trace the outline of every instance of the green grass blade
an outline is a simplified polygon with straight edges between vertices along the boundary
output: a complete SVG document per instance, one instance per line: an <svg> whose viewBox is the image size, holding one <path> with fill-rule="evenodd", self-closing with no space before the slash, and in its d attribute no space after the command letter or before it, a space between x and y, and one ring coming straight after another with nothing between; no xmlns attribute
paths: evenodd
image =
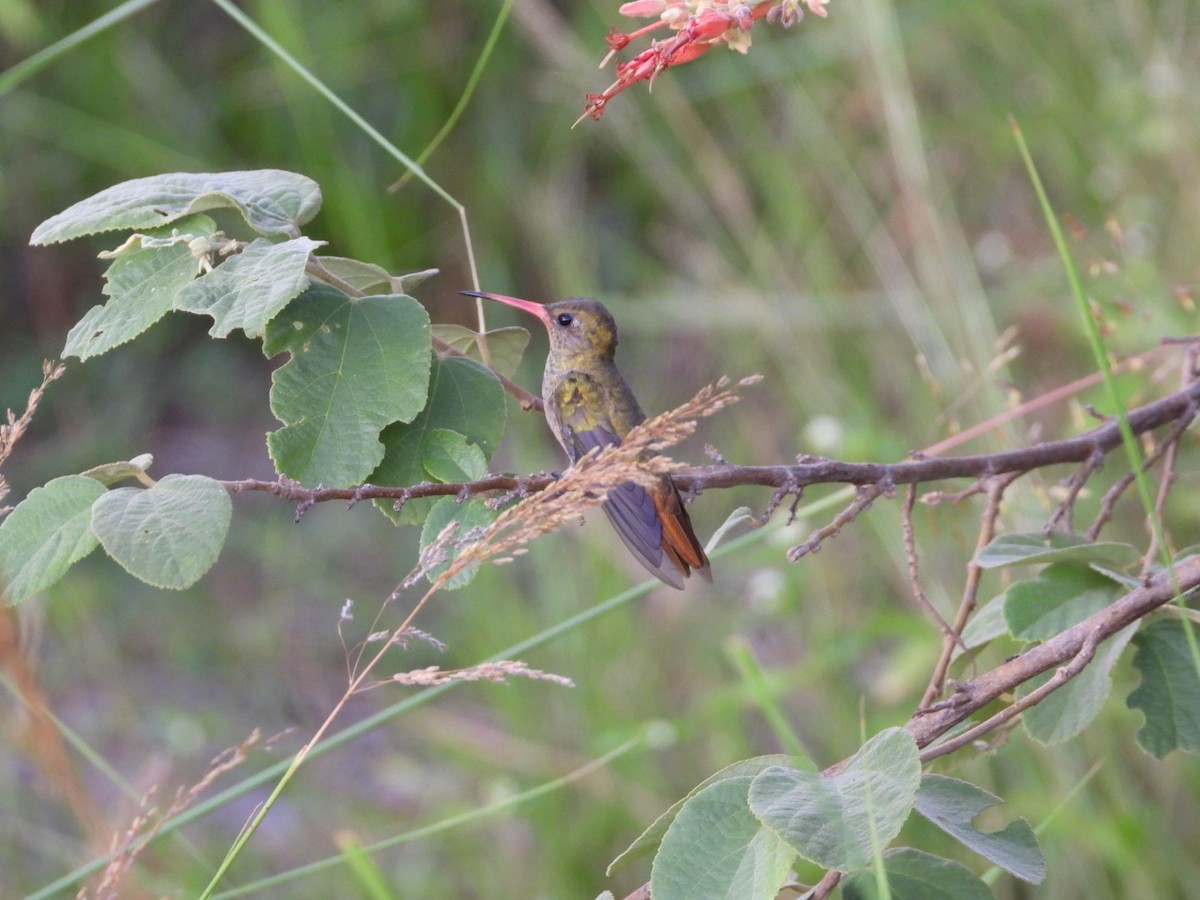
<svg viewBox="0 0 1200 900"><path fill-rule="evenodd" d="M4 95L45 67L83 43L153 4L156 0L128 0L121 5L24 60L0 74L0 96Z"/></svg>
<svg viewBox="0 0 1200 900"><path fill-rule="evenodd" d="M1171 578L1176 593L1175 602L1182 609L1186 609L1171 563L1170 554L1163 532L1163 525L1156 512L1148 477L1143 468L1143 458L1140 447L1129 424L1126 412L1118 394L1112 369L1098 325L1083 290L1079 275L1063 233L1022 133L1014 117L1009 116L1010 126L1068 279L1069 285L1085 328L1096 364L1100 371L1122 436L1122 442L1132 470L1139 498L1145 510L1159 553L1160 563ZM1200 673L1200 645L1189 617L1184 615L1184 630L1194 665Z"/></svg>
<svg viewBox="0 0 1200 900"><path fill-rule="evenodd" d="M489 657L485 662L516 658L649 594L660 583L651 577L643 582L500 651ZM462 683L452 682L422 690L348 727L316 745L305 759L312 761L409 711L425 704ZM291 760L283 760L252 775L203 802L199 803L165 823L154 838L153 843L244 796L249 792L284 775L292 765ZM90 861L31 894L26 900L43 900L72 888L107 865L111 856L105 855ZM781 525L757 529L728 542L715 550L711 557L719 559L767 538ZM800 516L809 515L843 502L850 488L821 499L798 510Z"/></svg>
<svg viewBox="0 0 1200 900"><path fill-rule="evenodd" d="M500 10L459 99L445 122L429 143L416 158L416 165L422 166L439 146L456 124L472 98L479 81L510 15L513 0L504 0ZM411 177L411 171L395 183L390 190L396 190L402 187Z"/></svg>
<svg viewBox="0 0 1200 900"><path fill-rule="evenodd" d="M434 823L364 846L357 847L354 852L370 855L406 843L438 834L462 826L469 825L569 785L602 768L615 759L645 743L645 737L640 735L561 777L479 808L451 816ZM214 895L212 900L222 900L242 896L290 882L352 861L346 852Z"/></svg>
<svg viewBox="0 0 1200 900"><path fill-rule="evenodd" d="M779 742L784 752L789 755L805 759L811 758L799 738L792 728L765 674L755 658L749 644L743 637L735 636L725 642L725 652L740 676L746 695L756 705Z"/></svg>
<svg viewBox="0 0 1200 900"><path fill-rule="evenodd" d="M294 57L255 22L228 0L211 0L265 47L277 56L314 89L367 135L390 156L397 160L440 197L461 213L463 206L453 196L427 174L418 163L407 156Z"/></svg>
<svg viewBox="0 0 1200 900"><path fill-rule="evenodd" d="M490 662L517 657L558 637L621 607L649 593L659 582L651 579L494 654L486 660ZM305 759L311 761L339 747L403 714L432 700L463 682L452 682L422 690L346 728L316 745ZM165 823L154 840L161 838L243 796L249 791L284 775L292 765L292 760L284 760L245 779ZM107 864L110 857L106 855L93 860L32 894L26 900L41 900L72 887Z"/></svg>
<svg viewBox="0 0 1200 900"><path fill-rule="evenodd" d="M1014 118L1010 116L1010 125L1067 278L1071 293L1084 326L1096 365L1100 372L1122 436L1124 448L1135 476L1135 483L1140 498L1157 532L1160 525L1154 517L1153 499L1149 484L1142 469L1143 457L1117 390L1111 364L1097 323L1084 292L1078 271L1055 212L1046 193L1037 169L1019 126Z"/></svg>
<svg viewBox="0 0 1200 900"><path fill-rule="evenodd" d="M335 843L343 850L339 858L344 860L350 868L352 876L359 887L362 895L372 900L396 900L397 895L392 892L388 886L386 877L355 835L349 832L340 832L335 835Z"/></svg>

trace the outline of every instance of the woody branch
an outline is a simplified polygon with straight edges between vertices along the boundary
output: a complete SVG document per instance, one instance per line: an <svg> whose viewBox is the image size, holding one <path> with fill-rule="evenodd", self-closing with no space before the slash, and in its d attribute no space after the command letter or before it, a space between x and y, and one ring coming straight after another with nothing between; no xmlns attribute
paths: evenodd
<svg viewBox="0 0 1200 900"><path fill-rule="evenodd" d="M794 494L811 485L836 483L866 486L912 485L962 478L984 478L1009 473L1024 473L1056 464L1087 463L1121 446L1119 422L1113 419L1081 435L994 454L926 457L915 453L912 459L894 463L852 462L807 457L793 465L742 466L727 463L681 468L671 475L685 493L747 485L771 487ZM298 514L316 503L340 500L351 504L370 499L389 499L399 503L422 497L455 496L464 499L481 495L523 496L547 488L557 479L551 474L523 475L493 474L474 481L453 483L429 482L400 487L366 484L350 488L306 487L285 479L270 481L247 479L222 482L231 493L265 492L299 504ZM1135 436L1194 415L1200 403L1200 382L1193 382L1179 391L1128 412L1127 418Z"/></svg>

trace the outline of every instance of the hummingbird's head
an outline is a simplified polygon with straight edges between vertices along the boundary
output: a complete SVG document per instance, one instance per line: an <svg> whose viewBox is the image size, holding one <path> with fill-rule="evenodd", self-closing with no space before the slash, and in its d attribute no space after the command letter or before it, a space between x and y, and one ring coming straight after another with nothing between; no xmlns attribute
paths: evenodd
<svg viewBox="0 0 1200 900"><path fill-rule="evenodd" d="M530 313L538 317L546 327L549 337L551 355L571 368L590 359L612 360L617 346L617 331L614 319L601 302L590 298L571 298L547 305L496 294L463 291L464 294L498 301Z"/></svg>
<svg viewBox="0 0 1200 900"><path fill-rule="evenodd" d="M549 335L551 353L567 359L588 356L597 356L605 360L612 360L617 344L617 330L613 317L599 301L589 298L569 298L543 307L546 315L543 319Z"/></svg>

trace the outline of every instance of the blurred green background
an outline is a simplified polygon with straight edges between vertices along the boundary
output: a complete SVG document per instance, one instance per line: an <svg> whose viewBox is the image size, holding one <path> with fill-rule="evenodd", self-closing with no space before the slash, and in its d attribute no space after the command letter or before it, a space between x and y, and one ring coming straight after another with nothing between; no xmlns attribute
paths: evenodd
<svg viewBox="0 0 1200 900"><path fill-rule="evenodd" d="M602 297L621 323L621 366L650 412L676 404L721 374L767 376L678 453L700 463L708 442L733 463L784 463L803 452L856 460L890 461L1093 370L1083 334L1006 120L1018 119L1062 217L1114 356L1136 353L1193 330L1200 230L1200 9L1190 0L968 4L839 0L790 31L758 25L747 57L720 49L613 100L602 121L569 126L612 73L596 71L610 24L629 30L613 3L518 0L469 108L425 168L467 208L483 289L545 300L580 294ZM906 720L924 687L941 639L910 596L896 503L881 502L815 555L790 565L783 554L831 514L802 521L716 562L714 588L656 590L524 656L528 663L575 679L575 690L541 682L463 686L306 767L231 871L229 887L333 854L338 831L377 841L550 781L652 726L654 739L590 778L497 816L393 849L376 858L394 897L592 898L607 886L620 898L649 877L646 862L606 879L603 867L658 815L704 777L736 759L782 749L730 662L731 645L749 645L816 763L826 766L854 751L863 735ZM471 322L465 249L456 212L418 183L389 196L398 167L212 3L163 0L55 61L0 100L0 407L19 408L76 319L102 298L98 253L113 239L30 249L27 236L40 221L113 182L162 172L276 167L305 173L323 185L325 208L306 232L336 252L405 272L436 266L442 274L416 291L436 322ZM146 588L97 554L20 612L25 645L54 711L140 796L157 784L160 807L252 729L297 731L250 758L224 785L285 757L322 721L346 683L336 622L345 597L356 600L356 635L414 561L416 532L390 527L373 510L326 504L293 525L291 507L264 496L237 496L231 537L217 568L180 595ZM936 765L1002 796L992 827L1019 815L1040 826L1051 874L1037 889L999 878L997 897L1189 897L1200 883L1200 774L1193 758L1149 759L1132 741L1141 719L1121 702L1138 678L1124 661L1107 712L1078 740L1039 748L1018 729L996 753L960 752ZM6 469L16 499L53 476L151 451L157 473L271 477L264 441L271 362L248 340L209 341L205 319L178 315L110 355L68 368ZM388 0L260 0L241 7L401 149L415 156L438 130L459 98L501 4ZM467 666L642 581L643 575L596 516L435 602L417 623L450 645L446 654L414 647L411 665ZM29 893L96 855L82 829L34 757L21 749L22 713L5 701L6 751L0 755L0 895ZM195 823L144 856L128 895L195 895L263 793L255 791ZM919 507L916 522L925 591L950 617L974 546L980 506ZM0 1L0 71L115 7L88 0ZM1079 404L1105 400L1095 389L968 444L977 453L1067 435L1091 423ZM543 423L511 405L508 433L492 469L530 472L562 465ZM1004 527L1035 530L1051 512L1063 468L1011 490ZM1196 543L1195 442L1187 444L1167 521L1179 546ZM88 794L111 829L124 829L137 807L96 764L76 758ZM1133 404L1175 389L1179 360L1168 350L1119 382ZM766 506L767 490L708 491L692 508L699 533L710 534L736 505ZM342 867L262 894L295 897L369 896ZM984 867L932 829L914 824L901 841ZM1142 517L1130 497L1107 534L1144 544ZM403 696L390 687L354 700L343 721L355 721ZM545 343L538 333L517 380L536 390ZM1121 473L1115 458L1080 509L1085 523L1105 482ZM518 322L507 310L490 310L492 325ZM993 572L982 596L1003 587Z"/></svg>

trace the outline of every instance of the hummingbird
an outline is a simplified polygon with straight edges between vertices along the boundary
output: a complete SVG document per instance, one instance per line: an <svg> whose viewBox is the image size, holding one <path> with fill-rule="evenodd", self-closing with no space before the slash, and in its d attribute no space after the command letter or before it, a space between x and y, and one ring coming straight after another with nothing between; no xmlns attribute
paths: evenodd
<svg viewBox="0 0 1200 900"><path fill-rule="evenodd" d="M494 293L462 291L464 295L497 301L532 314L542 321L549 335L549 351L543 374L542 392L546 421L572 463L594 448L619 444L631 429L646 418L630 387L617 369L614 358L618 341L615 320L602 303L590 298L570 298L547 305ZM602 506L614 530L641 564L666 584L681 590L692 571L711 583L710 565L693 527L678 490L669 475L664 475L657 485L649 489L631 481L611 488Z"/></svg>

